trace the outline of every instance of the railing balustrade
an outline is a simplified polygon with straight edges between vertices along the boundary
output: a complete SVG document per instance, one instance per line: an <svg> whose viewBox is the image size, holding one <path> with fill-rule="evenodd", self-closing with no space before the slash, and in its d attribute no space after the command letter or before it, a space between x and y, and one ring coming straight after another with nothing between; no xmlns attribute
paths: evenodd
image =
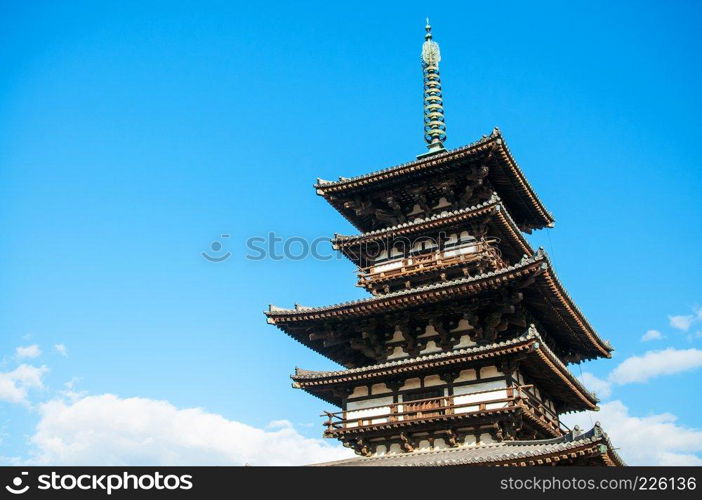
<svg viewBox="0 0 702 500"><path fill-rule="evenodd" d="M520 406L531 413L552 429L566 432L570 429L561 423L556 413L535 397L532 385L506 387L458 395L437 397L413 401L393 403L371 407L353 409L336 412L323 412L327 419L324 423L328 435L338 431L351 428L359 428L402 421L412 421L423 420L458 414L466 415L492 409ZM494 397L490 397L489 393L499 393ZM467 399L471 401L457 403Z"/></svg>
<svg viewBox="0 0 702 500"><path fill-rule="evenodd" d="M497 240L485 240L462 246L388 261L383 263L362 268L357 272L359 286L376 281L384 281L398 277L410 276L430 268L440 269L466 263L485 261L492 262L493 265L502 263L502 259L498 249L491 245ZM471 252L460 252L461 249L473 247Z"/></svg>

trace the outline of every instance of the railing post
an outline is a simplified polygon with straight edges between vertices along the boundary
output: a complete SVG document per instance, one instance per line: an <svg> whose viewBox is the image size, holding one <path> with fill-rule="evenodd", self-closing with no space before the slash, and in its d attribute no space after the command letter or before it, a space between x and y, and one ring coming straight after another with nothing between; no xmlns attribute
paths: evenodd
<svg viewBox="0 0 702 500"><path fill-rule="evenodd" d="M324 411L323 416L325 415L327 416L327 420L323 423L327 428L327 432L329 432L333 431L333 414L327 411Z"/></svg>

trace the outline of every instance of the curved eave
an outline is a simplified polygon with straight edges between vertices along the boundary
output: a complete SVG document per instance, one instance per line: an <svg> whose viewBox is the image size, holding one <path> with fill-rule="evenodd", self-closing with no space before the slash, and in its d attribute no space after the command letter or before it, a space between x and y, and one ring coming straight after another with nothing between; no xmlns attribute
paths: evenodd
<svg viewBox="0 0 702 500"><path fill-rule="evenodd" d="M505 174L507 182L514 188L522 202L525 206L525 210L532 212L532 216L533 222L526 227L524 221L519 225L524 229L540 229L546 227L551 227L555 224L555 219L545 207L529 183L510 151L505 141L500 134L496 141L498 145L497 152L502 161L496 164L505 166ZM510 200L505 200L508 205ZM498 192L501 190L496 186Z"/></svg>
<svg viewBox="0 0 702 500"><path fill-rule="evenodd" d="M548 368L551 372L563 385L562 395L568 393L572 394L574 398L558 397L563 403L563 411L590 410L597 410L597 398L582 385L542 340L533 325L526 334L520 337L486 346L474 347L421 356L353 369L325 372L321 372L297 369L295 374L291 375L296 387L304 390L336 406L340 406L341 401L328 393L329 389L341 384L366 383L400 374L411 376L417 373L444 368L463 366L478 361L524 353L529 358Z"/></svg>
<svg viewBox="0 0 702 500"><path fill-rule="evenodd" d="M388 183L394 184L446 168L457 161L468 160L486 153L494 153L494 161L490 166L489 176L495 185L496 189L511 208L520 227L525 230L537 229L553 225L554 219L541 202L512 155L501 133L496 128L491 135L471 144L415 161L350 178L341 178L337 181L324 181L320 179L314 186L318 195L323 196L354 225L359 222L347 215L335 201L359 191L376 189Z"/></svg>
<svg viewBox="0 0 702 500"><path fill-rule="evenodd" d="M611 353L614 349L609 342L602 340L577 306L561 283L547 255L543 252L544 258L547 264L546 272L539 276L536 280L542 280L546 285L549 293L548 295L552 294L560 305L556 310L563 318L567 322L575 322L575 327L585 335L592 346L594 346L602 357L611 358Z"/></svg>
<svg viewBox="0 0 702 500"><path fill-rule="evenodd" d="M535 253L521 231L508 212L498 195L494 194L492 198L484 203L471 207L443 213L426 219L418 219L414 221L390 227L353 236L336 235L332 241L333 247L355 263L359 264L359 255L353 250L361 245L369 245L393 238L419 236L431 231L438 231L464 222L491 216L502 233L509 238L509 243L519 255L531 255Z"/></svg>
<svg viewBox="0 0 702 500"><path fill-rule="evenodd" d="M330 306L318 307L298 307L294 309L283 309L271 305L265 313L270 324L274 324L287 333L289 327L302 322L309 322L364 317L385 312L401 310L416 306L449 300L462 296L477 294L485 291L498 289L512 282L534 275L540 294L546 297L547 305L538 295L531 301L544 309L547 315L552 311L570 332L570 343L587 359L599 357L611 357L612 347L598 336L561 285L545 253L540 249L534 256L524 259L517 264L500 270L466 278L428 285ZM295 337L304 344L326 355L311 343ZM534 284L524 289L533 295L532 289Z"/></svg>
<svg viewBox="0 0 702 500"><path fill-rule="evenodd" d="M331 360L346 366L355 357L342 355L318 342L312 341L304 334L295 334L295 328L303 326L316 325L325 321L342 321L370 316L390 311L402 310L423 304L434 303L462 296L481 293L482 291L499 289L506 282L526 277L541 270L541 266L546 266L541 255L537 254L515 265L496 272L492 272L468 278L462 278L448 282L431 284L394 292L380 296L365 298L334 305L318 307L305 307L296 305L295 309L286 309L269 304L269 311L264 311L268 323L272 324L297 341Z"/></svg>

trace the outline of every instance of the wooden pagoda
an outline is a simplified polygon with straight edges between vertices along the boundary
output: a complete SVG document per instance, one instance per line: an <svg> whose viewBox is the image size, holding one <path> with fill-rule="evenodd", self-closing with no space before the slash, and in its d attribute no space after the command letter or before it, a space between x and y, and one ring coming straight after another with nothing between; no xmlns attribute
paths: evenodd
<svg viewBox="0 0 702 500"><path fill-rule="evenodd" d="M295 369L293 384L340 409L326 414L324 437L336 438L361 456L328 465L623 465L599 424L587 433L568 429L559 418L565 412L597 409L597 399L568 371L567 364L611 355L612 346L601 340L563 288L544 250L533 251L523 233L553 225L554 219L541 203L511 154L499 129L470 145L447 151L443 145L446 135L438 67L440 55L428 24L423 51L426 152L412 162L351 178L317 182L315 190L361 232L354 236L335 235L332 245L358 267L358 285L371 292L369 298L323 307L268 308L267 321L308 347L345 367L330 373Z"/></svg>

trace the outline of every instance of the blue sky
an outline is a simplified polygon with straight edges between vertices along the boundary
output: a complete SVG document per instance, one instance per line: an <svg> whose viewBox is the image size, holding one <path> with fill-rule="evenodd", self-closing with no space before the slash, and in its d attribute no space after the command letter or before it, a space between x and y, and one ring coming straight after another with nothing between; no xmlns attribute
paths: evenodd
<svg viewBox="0 0 702 500"><path fill-rule="evenodd" d="M546 247L565 286L602 336L616 345L615 358L582 365L587 380L609 395L599 416L626 458L635 463L702 463L702 423L696 389L702 363L702 306L700 124L700 3L688 2L451 3L404 2L381 4L189 2L2 2L0 20L0 294L0 460L7 462L100 462L98 442L81 456L46 444L84 439L60 416L84 416L88 423L103 403L118 413L132 400L136 417L158 425L156 414L186 416L183 409L194 408L225 426L250 425L269 455L241 449L241 455L207 455L211 448L180 449L182 461L268 463L281 435L307 444L310 460L338 453L319 444L322 401L289 388L293 366L320 369L334 366L266 324L262 312L269 303L319 305L362 297L347 260L247 260L246 239L274 232L281 237L313 238L355 231L311 189L314 179L356 175L411 160L423 150L420 51L425 16L430 15L442 53L441 70L450 148L472 142L499 125L523 170L556 220L556 228L531 235L532 244ZM111 462L173 462L166 451L143 452L128 446L112 451ZM682 442L650 452L643 444L645 435L682 436ZM200 255L217 239L232 256L220 263L209 262ZM616 429L640 428L638 442ZM640 340L651 329L663 338ZM115 442L115 428L103 438Z"/></svg>

